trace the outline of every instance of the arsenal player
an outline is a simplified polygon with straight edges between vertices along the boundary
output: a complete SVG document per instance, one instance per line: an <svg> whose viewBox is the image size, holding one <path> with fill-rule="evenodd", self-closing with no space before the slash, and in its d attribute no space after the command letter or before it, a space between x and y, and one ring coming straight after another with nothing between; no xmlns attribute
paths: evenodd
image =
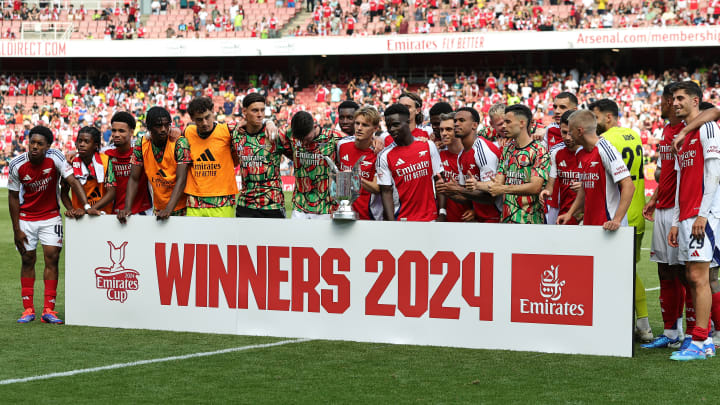
<svg viewBox="0 0 720 405"><path fill-rule="evenodd" d="M544 189L541 193L541 198L548 200L554 194L554 190L557 190L556 198L555 200L560 208L556 216L567 213L574 202L576 197L576 185L579 185L581 175L576 155L580 147L572 138L569 134L569 128L568 126L569 118L573 111L566 111L562 116L560 120L560 131L562 136L563 142L555 145L550 152L551 158L551 162L549 179ZM578 225L578 219L574 216L569 218L568 225ZM548 220L547 224L556 224L557 220L550 222L549 212L546 216Z"/></svg>
<svg viewBox="0 0 720 405"><path fill-rule="evenodd" d="M35 317L33 297L34 293L36 250L38 240L42 246L45 266L44 273L44 307L41 319L43 323L63 324L54 310L58 280L58 261L62 246L63 226L57 198L58 182L61 177L68 183L82 204L83 208L75 209L66 206L71 213L70 217L78 217L86 212L98 214L88 205L82 185L74 178L72 168L62 153L49 147L53 142L53 133L48 127L36 126L30 130L28 136L29 140L28 151L12 159L9 166L8 190L10 216L13 229L15 246L21 256L21 294L24 310L17 323L27 323L33 321Z"/></svg>
<svg viewBox="0 0 720 405"><path fill-rule="evenodd" d="M569 119L569 135L582 149L577 153L578 165L582 172L581 179L583 187L578 190L575 201L568 211L558 217L558 224L564 225L570 222L573 215L584 207L584 224L602 226L604 230L614 231L623 226L627 226L627 211L631 201L634 189L630 174L619 153L608 141L599 137L596 132L597 124L594 114L586 109L573 112Z"/></svg>
<svg viewBox="0 0 720 405"><path fill-rule="evenodd" d="M463 150L463 144L460 138L455 136L455 114L451 112L440 115L439 127L441 139L446 148L440 150L440 157L443 165L444 173L443 177L445 181L437 184L436 189L437 193L442 193L450 198L446 200L447 218L447 222L475 222L475 215L471 202L463 196L464 187L459 185L460 179L460 173L458 169L458 158Z"/></svg>
<svg viewBox="0 0 720 405"><path fill-rule="evenodd" d="M561 133L560 126L560 121L563 114L568 111L573 111L577 110L578 100L576 96L569 92L561 92L555 97L553 105L554 118L554 122L548 126L545 132L543 141L547 149L551 152L555 145L562 143L564 138ZM560 186L560 182L556 182L552 194L546 201L547 206L546 221L549 224L556 224L559 211L558 195ZM570 204L574 201L574 195L571 201Z"/></svg>
<svg viewBox="0 0 720 405"><path fill-rule="evenodd" d="M394 142L379 154L377 160L377 171L381 194L385 220L431 221L435 220L444 221L447 214L444 195L440 195L436 204L433 186L433 180L438 179L443 172L439 154L433 142L419 140L413 137L410 128L410 112L406 106L399 104L393 104L385 110L385 120L388 131ZM393 187L397 189L400 206L398 213L394 212Z"/></svg>
<svg viewBox="0 0 720 405"><path fill-rule="evenodd" d="M358 213L359 219L370 220L382 220L382 203L377 196L380 190L375 179L375 170L376 157L373 147L373 136L379 130L380 116L375 107L367 106L357 110L354 115L354 136L345 137L337 142L337 153L338 169L343 170L351 170L359 159L364 159L360 165L361 187L360 195L352 206L353 210Z"/></svg>
<svg viewBox="0 0 720 405"><path fill-rule="evenodd" d="M539 199L539 195L547 178L549 167L549 158L546 148L540 142L533 140L530 134L530 129L532 121L532 113L526 105L516 104L505 108L505 135L512 140L504 147L495 180L486 187L488 191L493 197L504 195L502 222L511 223L522 223L543 224L545 220L543 207Z"/></svg>
<svg viewBox="0 0 720 405"><path fill-rule="evenodd" d="M158 220L167 219L171 216L184 216L186 212L186 196L184 192L187 179L188 167L192 162L189 146L186 138L171 134L170 129L172 119L168 111L162 107L154 106L147 111L146 123L149 131L149 136L142 137L137 140L133 149L132 168L127 187L125 208L118 213L118 218L123 224L131 213L128 208L134 199L139 187L139 180L144 172L152 185L154 212Z"/></svg>
<svg viewBox="0 0 720 405"><path fill-rule="evenodd" d="M677 155L677 164L678 175L673 225L668 235L668 243L674 247L678 247L678 260L686 263L686 277L692 293L696 322L692 332L692 343L672 355L671 359L680 361L704 359L715 354L715 347L709 335L712 298L709 280L709 271L711 262L720 263L720 255L715 243L715 236L720 217L720 194L717 189L720 178L720 129L715 122L708 122L698 129L687 134ZM694 82L678 82L673 94L677 117L689 122L697 118L700 113L699 108L702 92Z"/></svg>
<svg viewBox="0 0 720 405"><path fill-rule="evenodd" d="M422 111L421 110L423 101L419 95L409 92L403 92L398 99L398 104L404 105L408 109L410 116L410 125L411 135L416 138L423 141L431 138L432 134L432 129L422 128L419 127L423 121ZM386 135L384 141L386 147L393 143L393 138Z"/></svg>
<svg viewBox="0 0 720 405"><path fill-rule="evenodd" d="M458 169L461 174L460 179L460 184L465 186L463 196L472 202L475 216L479 222L496 223L500 221L500 212L497 205L499 201L489 194L489 187L496 175L501 152L493 143L486 139L477 136L477 130L480 120L479 114L474 108L464 107L457 110L454 117L455 131L455 136L461 139L463 149L458 158Z"/></svg>
<svg viewBox="0 0 720 405"><path fill-rule="evenodd" d="M338 124L342 133L346 136L354 136L355 120L355 112L359 109L359 105L353 101L347 100L338 105Z"/></svg>
<svg viewBox="0 0 720 405"><path fill-rule="evenodd" d="M664 87L661 103L661 117L669 121L663 129L662 138L658 145L658 155L656 175L658 185L649 201L645 205L643 211L644 218L654 222L650 260L657 263L660 286L660 303L665 332L650 343L640 345L644 348L652 348L679 347L682 331L678 327L678 318L682 317L683 302L687 302L687 326L686 333L691 334L694 323L694 313L690 291L685 295L684 278L684 266L678 262L678 248L668 245L667 236L672 226L677 180L677 172L675 168L675 156L672 152L672 141L684 126L683 121L675 114L673 95L676 84L670 83Z"/></svg>
<svg viewBox="0 0 720 405"><path fill-rule="evenodd" d="M111 120L111 139L113 143L111 147L105 149L104 153L110 157L110 164L115 175L116 184L115 211L119 216L119 212L125 210L126 194L127 186L131 171L132 147L132 138L136 125L135 119L129 112L121 111L114 114ZM131 214L152 215L152 206L148 186L148 179L143 173L138 181L139 187L135 198L131 206Z"/></svg>

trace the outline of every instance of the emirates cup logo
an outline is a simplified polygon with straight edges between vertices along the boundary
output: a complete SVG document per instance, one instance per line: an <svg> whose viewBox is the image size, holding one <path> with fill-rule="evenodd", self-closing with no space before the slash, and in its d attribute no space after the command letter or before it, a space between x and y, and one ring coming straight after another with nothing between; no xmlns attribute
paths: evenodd
<svg viewBox="0 0 720 405"><path fill-rule="evenodd" d="M128 269L123 266L123 262L125 259L125 248L128 243L127 241L116 247L111 241L107 241L110 248L110 260L112 264L110 267L97 267L95 270L96 284L96 288L107 290L107 296L109 300L124 303L128 296L127 291L134 291L139 289L139 282L137 278L139 272L132 269Z"/></svg>

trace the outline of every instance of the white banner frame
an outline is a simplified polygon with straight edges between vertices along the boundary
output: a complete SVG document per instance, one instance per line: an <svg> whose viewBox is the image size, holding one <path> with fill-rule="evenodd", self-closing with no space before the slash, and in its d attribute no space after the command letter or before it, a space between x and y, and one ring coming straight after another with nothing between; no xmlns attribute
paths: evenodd
<svg viewBox="0 0 720 405"><path fill-rule="evenodd" d="M124 227L113 216L66 220L65 313L67 324L76 325L339 340L632 357L634 259L633 227L611 233L595 227L532 225L389 222L362 221L341 223L331 221L196 218L173 218L161 224L151 217L132 216ZM178 285L171 289L169 305L161 305L160 285L168 270L173 243L178 243L178 275L192 268L187 306L178 305ZM277 308L287 305L291 311L258 309L253 288L248 287L247 309L229 308L228 301L236 303L241 293L239 278L256 268L269 269L264 286L266 298L259 300ZM368 253L385 248L394 258L395 272L386 289L378 288L383 266L375 273L365 271ZM467 268L461 265L456 282L452 284L444 301L432 301L444 279L452 279L449 269L467 258L471 252L474 258ZM293 274L293 268L302 270L302 280L320 279L312 290L320 297L319 306L310 302L314 292L294 298L291 291L303 289ZM479 320L487 305L472 307L461 291L467 280L468 296L478 296L474 302L492 302L492 321ZM381 292L377 304L396 305L392 316L368 315L369 307L376 311L388 308L373 304L369 291ZM529 313L543 310L543 304L553 315L541 315L561 324L535 323L540 315ZM213 274L224 276L233 273L238 277L224 289L220 281L213 282ZM488 285L479 281L488 275L488 263L492 263L492 299L488 300ZM580 263L576 256L585 256L583 263L593 263L589 271L585 265L570 270L567 263ZM327 312L340 309L349 291L349 305L342 314ZM452 319L454 310L445 311L442 319L437 317L445 307L457 307L457 319ZM264 249L265 263L258 259L258 246L275 246ZM198 272L198 263L209 263L213 270ZM183 268L188 253L195 254L191 267ZM200 301L212 305L212 296L217 296L217 307L197 306ZM301 254L310 252L310 247L319 255L300 260ZM344 276L348 283L342 289L334 284ZM113 251L108 242L118 247L127 242L126 248ZM204 244L217 244L218 250L203 248ZM341 260L344 252L349 257L349 266ZM235 297L227 298L228 291L235 289ZM239 255L228 260L229 251ZM385 253L375 253L374 257L387 257ZM419 317L426 300L431 301ZM307 312L314 305L320 312ZM217 285L217 295L208 285ZM592 274L591 280L577 278ZM568 323L589 321L590 325ZM285 253L297 259L281 258Z"/></svg>

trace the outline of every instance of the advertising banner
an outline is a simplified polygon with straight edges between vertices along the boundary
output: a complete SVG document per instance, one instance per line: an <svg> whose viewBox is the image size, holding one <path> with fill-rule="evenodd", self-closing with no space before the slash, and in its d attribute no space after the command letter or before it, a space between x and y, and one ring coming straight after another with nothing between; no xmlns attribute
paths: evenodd
<svg viewBox="0 0 720 405"><path fill-rule="evenodd" d="M458 347L622 356L632 356L633 294L633 228L606 233L600 227L356 221L172 218L162 223L151 217L132 216L124 226L111 216L66 220L66 322L75 325L277 336Z"/></svg>

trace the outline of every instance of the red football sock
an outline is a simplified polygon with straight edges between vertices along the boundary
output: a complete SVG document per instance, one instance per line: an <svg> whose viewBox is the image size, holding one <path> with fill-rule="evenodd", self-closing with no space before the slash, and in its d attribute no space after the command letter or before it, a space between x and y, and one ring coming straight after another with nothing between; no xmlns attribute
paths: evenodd
<svg viewBox="0 0 720 405"><path fill-rule="evenodd" d="M712 294L711 318L715 325L715 330L718 331L720 330L720 292Z"/></svg>
<svg viewBox="0 0 720 405"><path fill-rule="evenodd" d="M683 311L685 305L686 295L685 287L679 277L674 278L674 284L676 300L676 308L675 310L678 318L682 317Z"/></svg>
<svg viewBox="0 0 720 405"><path fill-rule="evenodd" d="M54 310L55 306L55 300L57 293L56 291L58 283L58 280L44 280L45 288L45 292L44 309L50 310L50 311Z"/></svg>
<svg viewBox="0 0 720 405"><path fill-rule="evenodd" d="M24 309L29 309L34 308L34 286L35 278L29 278L21 277L21 296Z"/></svg>
<svg viewBox="0 0 720 405"><path fill-rule="evenodd" d="M693 329L692 338L692 340L698 342L702 342L706 340L708 338L709 334L709 328L703 328L696 325Z"/></svg>
<svg viewBox="0 0 720 405"><path fill-rule="evenodd" d="M693 331L696 323L695 316L695 312L692 300L692 294L688 287L686 287L685 301L686 319L686 335L693 335Z"/></svg>
<svg viewBox="0 0 720 405"><path fill-rule="evenodd" d="M676 312L678 306L676 300L677 300L674 280L660 280L660 296L659 298L662 316L664 324L664 329L669 330L675 329L675 324L679 315Z"/></svg>

